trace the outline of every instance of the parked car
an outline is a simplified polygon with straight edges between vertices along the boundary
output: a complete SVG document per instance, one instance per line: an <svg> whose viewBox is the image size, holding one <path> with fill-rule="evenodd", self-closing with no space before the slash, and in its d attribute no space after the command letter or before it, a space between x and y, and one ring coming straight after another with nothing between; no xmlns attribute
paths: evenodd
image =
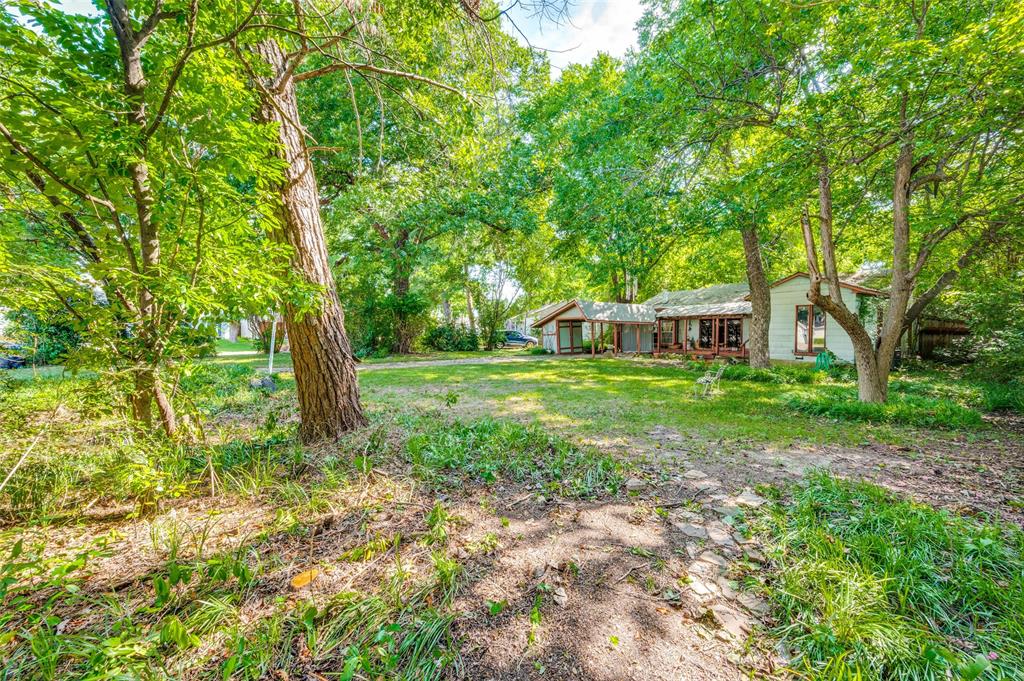
<svg viewBox="0 0 1024 681"><path fill-rule="evenodd" d="M22 347L16 344L4 342L0 342L0 369L13 369L22 367L25 363L25 357L21 355Z"/></svg>
<svg viewBox="0 0 1024 681"><path fill-rule="evenodd" d="M521 347L530 348L535 347L538 343L537 338L523 334L521 332L513 330L504 331L504 340L497 343L497 348L510 347Z"/></svg>

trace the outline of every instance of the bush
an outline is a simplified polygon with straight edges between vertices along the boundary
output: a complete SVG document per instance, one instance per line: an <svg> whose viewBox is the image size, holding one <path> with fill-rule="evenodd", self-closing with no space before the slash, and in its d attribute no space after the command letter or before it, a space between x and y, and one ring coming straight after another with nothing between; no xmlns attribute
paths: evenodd
<svg viewBox="0 0 1024 681"><path fill-rule="evenodd" d="M538 345L527 349L525 353L532 355L541 355L552 354L547 349L542 346Z"/></svg>
<svg viewBox="0 0 1024 681"><path fill-rule="evenodd" d="M424 345L432 350L449 352L454 351L479 351L480 343L479 336L474 332L466 328L452 324L444 324L430 328L424 336L423 341Z"/></svg>
<svg viewBox="0 0 1024 681"><path fill-rule="evenodd" d="M43 317L30 310L23 309L8 311L7 316L11 323L13 333L25 346L24 350L30 363L37 364L52 364L61 362L69 353L80 345L80 337L72 325L70 316L66 313L53 313Z"/></svg>
<svg viewBox="0 0 1024 681"><path fill-rule="evenodd" d="M753 368L746 364L732 364L727 366L722 377L731 380L738 380L761 383L788 384L810 384L816 382L820 374L814 372L812 368L808 367L781 365L774 366L768 369Z"/></svg>
<svg viewBox="0 0 1024 681"><path fill-rule="evenodd" d="M1024 535L1019 528L984 524L901 499L874 485L844 481L821 472L810 476L785 506L762 510L750 521L755 533L767 537L766 551L772 568L765 587L779 623L773 633L801 655L794 665L801 678L882 680L897 679L1017 679L1024 663L1021 614L1024 610Z"/></svg>
<svg viewBox="0 0 1024 681"><path fill-rule="evenodd" d="M1005 383L1024 381L1024 329L1008 328L996 332L978 348L972 374L983 380Z"/></svg>
<svg viewBox="0 0 1024 681"><path fill-rule="evenodd" d="M983 423L980 414L975 410L963 406L951 400L902 394L890 389L889 400L885 403L866 403L858 401L856 390L845 388L820 389L815 393L793 392L782 396L783 402L791 408L804 413L841 420L860 421L953 429L971 429L980 427Z"/></svg>

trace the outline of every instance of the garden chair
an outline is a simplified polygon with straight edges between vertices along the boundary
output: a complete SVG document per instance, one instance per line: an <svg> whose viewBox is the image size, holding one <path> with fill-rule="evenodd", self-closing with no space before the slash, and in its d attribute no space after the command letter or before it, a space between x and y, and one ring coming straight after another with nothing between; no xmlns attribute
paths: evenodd
<svg viewBox="0 0 1024 681"><path fill-rule="evenodd" d="M697 379L694 390L694 398L701 398L709 396L718 386L727 365L721 364L717 371L707 371L703 377Z"/></svg>

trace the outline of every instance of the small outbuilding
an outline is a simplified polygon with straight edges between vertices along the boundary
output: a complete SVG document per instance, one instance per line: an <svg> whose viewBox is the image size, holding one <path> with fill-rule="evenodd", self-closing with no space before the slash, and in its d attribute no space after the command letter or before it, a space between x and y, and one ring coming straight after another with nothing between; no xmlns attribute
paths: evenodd
<svg viewBox="0 0 1024 681"><path fill-rule="evenodd" d="M606 351L652 353L654 348L653 342L656 319L655 309L647 305L586 301L574 299L555 309L545 316L535 321L532 327L541 329L543 347L550 352L561 354L580 354L588 351L592 356Z"/></svg>

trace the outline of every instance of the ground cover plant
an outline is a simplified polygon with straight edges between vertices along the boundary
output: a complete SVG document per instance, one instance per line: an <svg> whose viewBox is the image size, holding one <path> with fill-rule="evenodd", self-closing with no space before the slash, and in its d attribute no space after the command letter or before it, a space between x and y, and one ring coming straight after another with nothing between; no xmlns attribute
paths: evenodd
<svg viewBox="0 0 1024 681"><path fill-rule="evenodd" d="M779 505L755 518L751 526L768 538L768 556L772 565L766 586L778 623L772 632L799 654L793 666L809 679L1020 679L1024 668L1024 535L1019 527L979 522L901 499L876 486L842 480L821 472L812 475Z"/></svg>

